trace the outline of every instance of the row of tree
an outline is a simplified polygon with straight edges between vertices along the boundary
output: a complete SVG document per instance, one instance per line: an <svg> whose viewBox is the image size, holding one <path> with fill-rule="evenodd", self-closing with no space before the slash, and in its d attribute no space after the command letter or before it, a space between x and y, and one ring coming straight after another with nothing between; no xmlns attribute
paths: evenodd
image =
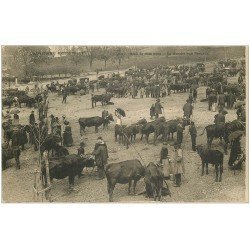
<svg viewBox="0 0 250 250"><path fill-rule="evenodd" d="M125 46L57 46L53 52L49 46L4 46L2 51L3 57L3 62L6 67L12 69L12 72L16 72L15 75L21 75L25 78L37 75L39 76L53 74L78 74L80 70L77 66L83 62L89 61L88 62L90 70L93 70L93 62L98 60L103 62L105 70L108 62L109 61L117 64L120 69L122 61L129 57L133 53L136 48ZM54 57L56 55L61 57L60 63L58 64L59 59ZM67 60L68 65L71 64L70 67L65 64Z"/></svg>

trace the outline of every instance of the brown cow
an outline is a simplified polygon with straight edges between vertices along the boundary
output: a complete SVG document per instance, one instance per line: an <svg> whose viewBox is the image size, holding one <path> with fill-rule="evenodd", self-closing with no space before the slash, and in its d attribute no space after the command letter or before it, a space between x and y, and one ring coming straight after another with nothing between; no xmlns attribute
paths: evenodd
<svg viewBox="0 0 250 250"><path fill-rule="evenodd" d="M129 183L129 187L128 192L130 195L130 190L133 180L133 193L135 194L136 183L144 176L145 170L143 166L139 160L135 159L131 160L128 160L116 163L111 163L106 165L105 170L105 172L107 180L107 186L109 197L109 201L112 202L113 200L113 193L116 183L125 184Z"/></svg>

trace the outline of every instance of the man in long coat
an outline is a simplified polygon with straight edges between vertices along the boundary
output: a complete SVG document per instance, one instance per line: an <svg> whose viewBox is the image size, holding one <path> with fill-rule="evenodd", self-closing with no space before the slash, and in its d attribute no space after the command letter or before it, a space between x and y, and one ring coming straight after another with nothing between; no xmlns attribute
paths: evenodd
<svg viewBox="0 0 250 250"><path fill-rule="evenodd" d="M180 187L181 183L181 175L186 172L185 171L184 165L183 156L182 150L179 144L177 143L175 143L174 148L175 149L174 164L173 169L173 173L175 177L175 182L174 186L176 187Z"/></svg>
<svg viewBox="0 0 250 250"><path fill-rule="evenodd" d="M12 141L12 145L13 153L16 163L16 169L20 169L20 159L19 161L20 153L21 153L20 150L20 135L18 127L14 127L13 130Z"/></svg>
<svg viewBox="0 0 250 250"><path fill-rule="evenodd" d="M104 177L104 167L106 163L107 165L108 156L108 152L107 147L105 143L102 138L103 137L98 137L98 141L95 147L95 149L92 154L95 155L95 161L97 166L98 174L97 180L102 180Z"/></svg>
<svg viewBox="0 0 250 250"><path fill-rule="evenodd" d="M183 107L184 115L185 117L190 118L191 114L192 116L193 107L191 103L190 104L189 100L187 100Z"/></svg>
<svg viewBox="0 0 250 250"><path fill-rule="evenodd" d="M160 102L160 99L157 99L155 105L155 118L158 118L161 113L162 115L162 111L163 107Z"/></svg>

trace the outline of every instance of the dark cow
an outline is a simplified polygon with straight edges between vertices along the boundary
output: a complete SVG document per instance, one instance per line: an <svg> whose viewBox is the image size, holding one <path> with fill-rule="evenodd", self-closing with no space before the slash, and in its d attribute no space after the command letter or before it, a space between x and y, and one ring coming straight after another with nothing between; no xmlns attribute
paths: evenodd
<svg viewBox="0 0 250 250"><path fill-rule="evenodd" d="M127 150L129 146L129 141L130 139L130 142L135 141L136 137L136 133L137 135L144 124L145 125L147 122L147 120L146 119L142 119L140 120L136 123L131 125L124 128L123 132L124 142L126 144Z"/></svg>
<svg viewBox="0 0 250 250"><path fill-rule="evenodd" d="M7 161L14 158L14 156L13 151L11 147L6 147L2 145L2 170L5 170L7 167Z"/></svg>
<svg viewBox="0 0 250 250"><path fill-rule="evenodd" d="M220 140L224 139L224 140L227 145L228 141L228 131L226 129L226 124L224 123L220 123L218 124L212 124L205 127L201 135L203 135L205 130L206 130L207 136L207 143L208 147L211 147L212 142L214 138L220 138Z"/></svg>
<svg viewBox="0 0 250 250"><path fill-rule="evenodd" d="M54 147L55 153L55 157L57 157L69 155L69 152L67 148L63 146L56 144Z"/></svg>
<svg viewBox="0 0 250 250"><path fill-rule="evenodd" d="M235 120L234 121L225 123L214 124L206 126L203 131L201 135L203 135L205 130L206 130L207 136L207 141L208 147L211 147L212 142L214 138L220 138L220 140L224 139L225 143L226 143L225 148L226 146L225 151L227 150L227 144L229 143L228 138L229 134L233 132L238 130L245 131L245 125L241 121Z"/></svg>
<svg viewBox="0 0 250 250"><path fill-rule="evenodd" d="M110 122L110 121L114 121L112 114L110 114L105 118L103 118L98 116L87 118L81 118L78 120L80 127L80 134L82 135L83 132L85 132L85 127L90 127L94 126L95 128L95 132L98 132L98 126L99 128L102 124L106 124Z"/></svg>
<svg viewBox="0 0 250 250"><path fill-rule="evenodd" d="M68 86L63 90L65 91L69 94L74 94L72 95L76 94L79 89L77 86Z"/></svg>
<svg viewBox="0 0 250 250"><path fill-rule="evenodd" d="M236 131L240 130L241 131L246 131L246 124L240 120L234 120L230 122L227 122L226 125L226 129L228 134L229 134Z"/></svg>
<svg viewBox="0 0 250 250"><path fill-rule="evenodd" d="M164 131L165 139L169 139L171 133L171 137L173 140L173 135L176 131L177 133L177 128L179 123L181 123L182 127L184 128L189 125L190 125L190 119L185 117L184 117L180 119L178 119L167 121L165 126L164 127L165 130Z"/></svg>
<svg viewBox="0 0 250 250"><path fill-rule="evenodd" d="M190 119L185 117L181 119L170 120L166 122L162 122L155 125L154 136L154 145L156 142L157 138L161 135L163 136L163 140L167 141L170 137L170 133L172 136L172 140L173 138L173 134L178 131L177 130L178 124L181 123L183 128L188 125L190 124Z"/></svg>
<svg viewBox="0 0 250 250"><path fill-rule="evenodd" d="M224 155L223 154L220 150L216 149L211 149L200 145L197 146L197 151L202 161L202 172L201 174L203 177L204 173L204 169L206 164L206 174L208 174L208 164L211 164L215 166L216 173L216 177L215 181L217 182L219 181L220 183L222 179L223 167L223 159Z"/></svg>
<svg viewBox="0 0 250 250"><path fill-rule="evenodd" d="M112 94L106 93L108 94L97 95L93 95L91 98L92 104L92 108L94 108L94 105L96 107L97 102L101 102L102 105L104 105L108 103L111 99L112 98Z"/></svg>
<svg viewBox="0 0 250 250"><path fill-rule="evenodd" d="M145 169L139 160L135 159L132 160L129 160L117 163L113 163L107 164L105 168L105 172L107 179L107 186L109 197L109 201L112 202L113 200L113 193L116 183L125 184L129 183L128 193L130 194L131 185L133 180L133 193L135 194L136 183L143 177L145 173Z"/></svg>
<svg viewBox="0 0 250 250"><path fill-rule="evenodd" d="M175 94L175 90L177 92L181 91L182 92L187 92L190 88L190 84L185 84L186 83L182 84L173 84L169 85L169 89L174 91Z"/></svg>
<svg viewBox="0 0 250 250"><path fill-rule="evenodd" d="M145 171L145 175L144 179L146 186L146 193L148 197L152 197L153 195L155 202L158 197L159 202L161 200L163 184L163 174L161 168L155 164L151 162L150 162L146 168Z"/></svg>
<svg viewBox="0 0 250 250"><path fill-rule="evenodd" d="M60 142L60 138L54 135L50 134L44 139L45 140L42 143L41 147L40 145L40 153L43 154L43 152L47 150L49 154L50 151L52 151L52 157L54 154L54 149L55 151L57 147L58 149L58 143Z"/></svg>
<svg viewBox="0 0 250 250"><path fill-rule="evenodd" d="M10 109L13 104L14 102L14 97L10 96L7 97L2 99L2 105L4 106L8 106Z"/></svg>
<svg viewBox="0 0 250 250"><path fill-rule="evenodd" d="M29 97L29 96L25 94L25 95L20 96L18 101L19 101L20 108L23 103L24 105L25 103L26 107L32 108L30 107L35 107L33 106L37 103L36 102L35 98Z"/></svg>
<svg viewBox="0 0 250 250"><path fill-rule="evenodd" d="M163 123L165 122L165 118L163 117L159 117L161 118L157 118L155 121L149 122L142 126L141 131L141 141L143 137L144 134L146 136L146 140L148 144L148 142L149 134L152 133L156 132L155 131L156 126L159 126L159 123Z"/></svg>
<svg viewBox="0 0 250 250"><path fill-rule="evenodd" d="M18 128L19 129L17 135L18 137L19 135L20 141L19 139L20 145L23 151L25 149L24 145L28 143L27 131L28 133L29 131L29 126L27 125L19 125ZM3 122L2 125L2 127L4 131L4 136L6 140L9 143L11 139L12 141L13 131L13 126L11 125L7 122Z"/></svg>
<svg viewBox="0 0 250 250"><path fill-rule="evenodd" d="M115 128L115 141L117 141L117 137L119 137L119 143L123 142L124 140L124 136L125 128L128 126L124 125L117 125L116 123Z"/></svg>
<svg viewBox="0 0 250 250"><path fill-rule="evenodd" d="M64 156L49 159L49 170L50 180L57 179L63 179L67 177L69 177L69 185L71 189L74 185L74 182L75 176L81 177L83 168L86 166L86 161L84 161L84 159L79 156L75 154L72 154ZM46 169L44 167L43 169L43 175L47 174L46 173Z"/></svg>

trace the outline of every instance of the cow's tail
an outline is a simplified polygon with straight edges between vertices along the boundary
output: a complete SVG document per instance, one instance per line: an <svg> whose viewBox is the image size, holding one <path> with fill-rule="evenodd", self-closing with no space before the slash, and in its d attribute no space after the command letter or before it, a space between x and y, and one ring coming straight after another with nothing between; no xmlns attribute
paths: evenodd
<svg viewBox="0 0 250 250"><path fill-rule="evenodd" d="M203 130L203 131L199 136L203 135L206 128L206 126Z"/></svg>

